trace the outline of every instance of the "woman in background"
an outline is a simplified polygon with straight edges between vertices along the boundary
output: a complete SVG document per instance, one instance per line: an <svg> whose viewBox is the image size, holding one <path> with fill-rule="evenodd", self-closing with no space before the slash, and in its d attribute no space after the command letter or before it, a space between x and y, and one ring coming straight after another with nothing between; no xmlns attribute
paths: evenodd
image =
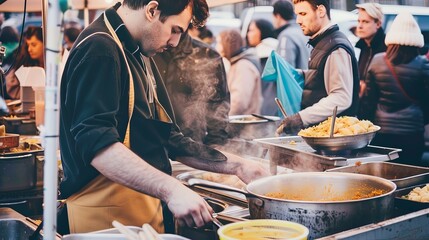
<svg viewBox="0 0 429 240"><path fill-rule="evenodd" d="M247 40L248 46L256 48L256 54L260 59L262 67L263 68L268 58L273 50L276 50L278 44L278 40L274 38L274 28L271 22L264 19L258 19L252 21L249 26L249 29L247 33Z"/></svg>
<svg viewBox="0 0 429 240"><path fill-rule="evenodd" d="M44 67L44 47L43 42L42 31L41 27L29 26L24 34L24 39L16 61L6 76L6 99L20 99L20 83L15 74L15 71L19 69L22 66L27 67L31 66L35 66Z"/></svg>
<svg viewBox="0 0 429 240"><path fill-rule="evenodd" d="M249 29L247 33L247 42L250 47L255 47L256 51L256 54L260 60L263 69L270 54L277 49L278 41L275 37L274 28L271 22L264 19L258 19L252 21L249 26ZM278 110L274 100L277 96L277 86L276 82L270 82L262 81L261 85L263 100L261 111L261 114L266 115L277 115Z"/></svg>
<svg viewBox="0 0 429 240"><path fill-rule="evenodd" d="M423 166L422 155L424 148L424 124L428 123L429 103L429 63L425 56L419 54L419 50L424 44L423 36L417 23L410 13L404 12L397 15L390 28L385 40L387 47L387 52L375 55L368 69L366 81L367 87L365 96L360 103L367 108L368 115L363 117L372 121L381 127L371 144L402 149L400 158L394 162Z"/></svg>
<svg viewBox="0 0 429 240"><path fill-rule="evenodd" d="M261 78L260 76L261 68L259 60L252 50L245 48L243 39L238 31L233 29L223 31L219 34L216 47L219 53L228 60L230 61L231 66L227 73L227 81L230 94L230 110L229 115L237 115L250 114L254 113L259 114L261 110L262 101L261 84Z"/></svg>

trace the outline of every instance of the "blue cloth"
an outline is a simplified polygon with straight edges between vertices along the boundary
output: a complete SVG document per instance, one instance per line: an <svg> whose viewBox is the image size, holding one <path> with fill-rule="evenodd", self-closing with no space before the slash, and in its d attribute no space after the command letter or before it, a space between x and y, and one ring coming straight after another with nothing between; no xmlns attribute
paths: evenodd
<svg viewBox="0 0 429 240"><path fill-rule="evenodd" d="M272 51L270 56L267 61L264 69L262 75L262 80L270 82L271 81L277 81L277 96L283 105L289 117L290 116L300 111L302 95L304 84L304 79L302 75L290 64L284 60L281 56L274 51Z"/></svg>

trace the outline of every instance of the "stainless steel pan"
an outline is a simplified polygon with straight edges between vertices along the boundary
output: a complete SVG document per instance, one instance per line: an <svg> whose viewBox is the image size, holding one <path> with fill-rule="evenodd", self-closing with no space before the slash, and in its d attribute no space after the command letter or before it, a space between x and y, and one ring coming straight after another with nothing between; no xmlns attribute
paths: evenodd
<svg viewBox="0 0 429 240"><path fill-rule="evenodd" d="M335 152L349 150L359 149L365 147L370 144L371 141L374 137L377 131L381 129L377 125L377 130L372 132L354 135L337 137L307 137L301 136L304 141L314 149L318 151L322 151Z"/></svg>

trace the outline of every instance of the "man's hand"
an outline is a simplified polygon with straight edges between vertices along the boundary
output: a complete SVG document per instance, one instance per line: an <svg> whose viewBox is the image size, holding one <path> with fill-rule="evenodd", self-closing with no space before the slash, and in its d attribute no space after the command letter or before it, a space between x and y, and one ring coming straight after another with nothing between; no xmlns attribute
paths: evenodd
<svg viewBox="0 0 429 240"><path fill-rule="evenodd" d="M182 185L180 185L173 189L166 200L168 207L173 214L175 218L180 226L197 227L201 227L212 221L212 216L213 210L206 201L195 192L186 187Z"/></svg>
<svg viewBox="0 0 429 240"><path fill-rule="evenodd" d="M259 178L271 175L266 167L260 163L252 160L247 160L236 155L230 153L222 152L228 157L228 161L233 162L238 165L234 174L237 175L241 180L247 184L248 183Z"/></svg>
<svg viewBox="0 0 429 240"><path fill-rule="evenodd" d="M296 135L304 126L301 118L299 114L298 113L284 119L276 131L277 134L285 133L290 134Z"/></svg>

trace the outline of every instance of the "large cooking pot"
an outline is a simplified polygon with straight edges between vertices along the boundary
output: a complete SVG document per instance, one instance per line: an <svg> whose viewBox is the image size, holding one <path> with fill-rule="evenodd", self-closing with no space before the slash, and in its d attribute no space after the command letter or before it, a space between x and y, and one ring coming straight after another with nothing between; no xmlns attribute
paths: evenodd
<svg viewBox="0 0 429 240"><path fill-rule="evenodd" d="M280 123L280 118L276 116L263 116L265 119L260 118L250 115L234 115L229 117L229 121L228 132L231 137L235 137L248 140L259 138L275 137L275 132L277 127ZM266 119L270 119L270 121Z"/></svg>
<svg viewBox="0 0 429 240"><path fill-rule="evenodd" d="M303 173L293 173L262 178L248 184L245 191L225 186L207 183L208 181L197 179L191 179L187 182L193 186L200 186L223 190L228 190L242 193L247 197L251 219L275 219L286 220L299 223L309 228L310 232L309 239L321 237L371 223L381 221L389 217L392 211L394 202L393 193L396 189L396 185L392 182L382 178L366 175L348 173L307 172ZM385 192L373 197L354 200L344 200L354 198L358 192L364 195L376 189ZM291 200L265 196L270 193L281 193L291 196ZM304 200L292 200L294 199L306 199Z"/></svg>
<svg viewBox="0 0 429 240"><path fill-rule="evenodd" d="M218 228L215 224L211 223L207 224L204 226L200 228L183 226L179 226L176 222L175 226L176 230L176 234L192 239L216 240L218 240L217 232ZM214 212L215 213L219 213L225 210L228 206L225 202L211 198L205 198L206 202L211 206Z"/></svg>
<svg viewBox="0 0 429 240"><path fill-rule="evenodd" d="M33 154L19 154L21 155L5 156L0 156L0 192L7 191L11 191L24 190L29 189L35 187L37 178L36 175L36 163L35 158Z"/></svg>

